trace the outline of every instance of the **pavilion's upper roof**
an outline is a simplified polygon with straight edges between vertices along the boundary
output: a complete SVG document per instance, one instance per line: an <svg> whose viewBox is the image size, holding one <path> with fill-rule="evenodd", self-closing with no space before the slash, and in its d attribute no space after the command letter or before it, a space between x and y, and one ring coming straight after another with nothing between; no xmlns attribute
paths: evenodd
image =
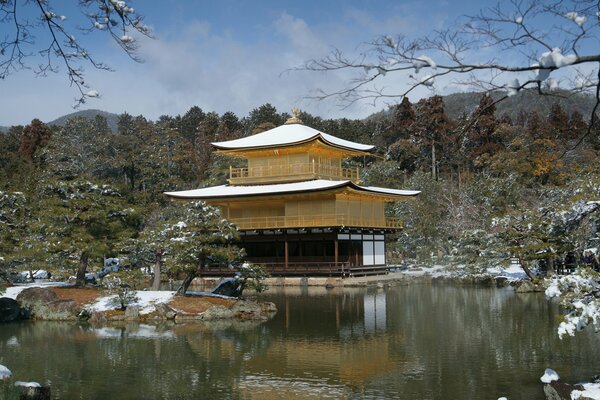
<svg viewBox="0 0 600 400"><path fill-rule="evenodd" d="M167 196L175 198L193 200L236 198L271 195L292 194L298 194L310 192L318 192L348 188L359 192L368 193L392 199L399 199L413 197L418 195L421 191L391 189L371 186L360 186L349 180L343 181L321 180L311 180L302 182L277 184L245 186L237 186L223 185L185 191L169 192L164 192Z"/></svg>
<svg viewBox="0 0 600 400"><path fill-rule="evenodd" d="M374 146L344 140L298 123L291 123L282 125L278 127L250 136L234 140L211 143L217 149L226 151L249 150L265 148L272 148L289 146L301 144L317 140L334 147L355 152L371 152L374 148Z"/></svg>

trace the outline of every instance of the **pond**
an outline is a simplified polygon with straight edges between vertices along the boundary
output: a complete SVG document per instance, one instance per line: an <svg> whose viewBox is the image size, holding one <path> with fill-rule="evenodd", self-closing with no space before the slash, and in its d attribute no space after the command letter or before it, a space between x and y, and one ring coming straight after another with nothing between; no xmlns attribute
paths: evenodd
<svg viewBox="0 0 600 400"><path fill-rule="evenodd" d="M51 382L53 398L64 399L349 399L495 399L503 395L511 399L543 399L540 377L548 366L556 369L564 380L575 382L600 372L600 335L588 332L560 341L556 334L558 307L539 294L516 294L509 288L502 289L433 285L412 285L378 289L273 288L260 297L276 302L279 311L274 319L262 324L234 323L166 325L131 324L96 327L66 323L39 322L6 324L0 327L0 363L10 367L16 380Z"/></svg>

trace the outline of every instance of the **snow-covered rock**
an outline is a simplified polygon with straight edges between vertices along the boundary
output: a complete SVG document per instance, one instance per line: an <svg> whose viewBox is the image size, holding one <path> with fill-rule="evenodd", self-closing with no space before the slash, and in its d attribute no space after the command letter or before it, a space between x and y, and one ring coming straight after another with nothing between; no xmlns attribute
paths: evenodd
<svg viewBox="0 0 600 400"><path fill-rule="evenodd" d="M559 380L560 378L556 371L553 370L548 368L547 370L546 368L544 375L539 379L544 383L548 383Z"/></svg>
<svg viewBox="0 0 600 400"><path fill-rule="evenodd" d="M37 382L32 382L16 381L14 385L17 386L21 387L34 388L40 388L43 386L39 383Z"/></svg>
<svg viewBox="0 0 600 400"><path fill-rule="evenodd" d="M575 390L571 392L571 399L575 400L582 398L600 400L600 383L584 383L582 385L584 390Z"/></svg>
<svg viewBox="0 0 600 400"><path fill-rule="evenodd" d="M12 374L12 373L8 368L3 365L0 364L0 380L4 381L5 382L11 378Z"/></svg>

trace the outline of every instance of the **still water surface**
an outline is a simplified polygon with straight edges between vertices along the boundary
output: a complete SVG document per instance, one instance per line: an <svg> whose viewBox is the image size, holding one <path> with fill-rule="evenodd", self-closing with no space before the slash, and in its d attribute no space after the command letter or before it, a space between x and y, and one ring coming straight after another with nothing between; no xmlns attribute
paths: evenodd
<svg viewBox="0 0 600 400"><path fill-rule="evenodd" d="M553 367L566 381L578 381L600 372L600 335L589 332L560 341L556 334L558 308L539 294L516 294L510 289L499 289L427 285L414 285L382 289L273 288L262 297L277 304L279 311L274 320L261 324L225 323L211 324L157 325L135 324L102 327L46 322L7 324L0 326L0 363L10 367L16 379L51 383L54 398L63 399L407 399L495 399L504 395L511 399L543 399L539 378L546 367Z"/></svg>

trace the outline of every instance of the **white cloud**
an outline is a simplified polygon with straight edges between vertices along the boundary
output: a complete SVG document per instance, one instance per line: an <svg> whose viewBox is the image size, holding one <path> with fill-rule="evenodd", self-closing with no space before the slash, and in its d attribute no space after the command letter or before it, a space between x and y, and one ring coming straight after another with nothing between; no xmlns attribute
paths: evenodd
<svg viewBox="0 0 600 400"><path fill-rule="evenodd" d="M271 26L263 25L264 33L263 38L250 41L226 32L217 32L209 22L200 20L185 23L185 28L174 27L170 33L158 32L155 40L136 36L135 40L140 44L140 55L146 62L138 65L122 55L116 56L111 52L107 61L116 72L97 71L88 67L87 80L103 96L88 101L85 108L96 108L118 113L125 111L155 119L164 114L173 115L184 113L195 104L207 111L232 111L242 117L254 108L268 102L274 105L281 111L290 111L292 107L299 106L308 112L327 118L345 117L356 118L364 117L386 106L380 103L376 109L364 101L342 110L335 100L321 102L302 100L303 96L318 88L327 91L339 89L352 77L350 70L325 73L289 71L309 59L324 57L334 46L344 49L354 49L357 44L373 36L363 28L369 24L374 31L377 27L377 21L357 12L351 13L355 20L363 19L360 25L348 25L346 20L337 25L315 26L297 16L285 12L273 16ZM26 71L1 82L3 92L11 96L0 96L0 106L6 113L0 117L0 125L27 123L35 116L47 121L74 111L70 107L77 92L69 86L65 76L59 73L45 78L32 78L31 73ZM389 16L383 25L401 27L408 23L402 18ZM404 76L394 76L394 82L401 84Z"/></svg>

